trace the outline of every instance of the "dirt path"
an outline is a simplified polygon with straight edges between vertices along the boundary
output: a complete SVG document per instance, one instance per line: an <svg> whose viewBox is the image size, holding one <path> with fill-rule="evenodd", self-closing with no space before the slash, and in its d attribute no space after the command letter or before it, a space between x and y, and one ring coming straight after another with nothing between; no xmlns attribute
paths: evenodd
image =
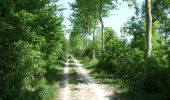
<svg viewBox="0 0 170 100"><path fill-rule="evenodd" d="M81 66L83 65L79 63L79 61L74 58L69 58L71 59L67 60L66 65L64 69L64 78L62 86L60 90L59 99L60 100L114 100L113 89L113 88L108 85L104 84L99 83L101 82L96 82L93 78L88 75L89 71Z"/></svg>
<svg viewBox="0 0 170 100"><path fill-rule="evenodd" d="M69 59L67 59L67 62L65 64L64 71L64 75L63 84L60 86L62 86L59 92L59 97L58 95L59 99L60 100L69 100L70 95L68 94L70 94L69 85L69 66L68 68L69 63ZM57 99L58 99L58 98L57 97Z"/></svg>

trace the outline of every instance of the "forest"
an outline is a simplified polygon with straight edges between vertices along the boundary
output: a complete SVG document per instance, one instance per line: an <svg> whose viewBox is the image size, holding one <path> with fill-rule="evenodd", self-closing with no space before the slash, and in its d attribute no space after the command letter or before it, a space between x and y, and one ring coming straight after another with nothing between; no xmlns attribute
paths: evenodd
<svg viewBox="0 0 170 100"><path fill-rule="evenodd" d="M120 0L76 0L72 3L69 3L72 13L69 18L72 25L68 32L62 23L63 23L65 16L61 13L67 8L64 8L58 4L58 0L0 0L0 100L54 100L55 93L59 91L61 80L62 82L64 64L68 56L78 58L76 59L81 59L86 68L91 71L90 75L102 81L102 83L110 84L112 86L119 86L115 94L120 97L118 100L170 100L169 90L170 92L170 0L143 0L142 6L138 4L137 0L122 0L122 2L126 2L131 9L135 9L135 14L124 23L124 25L121 29L121 34L119 34L111 27L105 27L103 19L109 17L111 11L119 10ZM66 38L66 33L69 34L69 39Z"/></svg>

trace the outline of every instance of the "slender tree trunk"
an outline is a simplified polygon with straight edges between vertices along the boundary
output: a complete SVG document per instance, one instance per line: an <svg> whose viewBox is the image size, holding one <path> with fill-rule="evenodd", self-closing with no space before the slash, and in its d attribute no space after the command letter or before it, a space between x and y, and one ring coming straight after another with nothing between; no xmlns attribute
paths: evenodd
<svg viewBox="0 0 170 100"><path fill-rule="evenodd" d="M86 49L88 49L88 38L86 34Z"/></svg>
<svg viewBox="0 0 170 100"><path fill-rule="evenodd" d="M165 38L164 36L165 42L165 49L168 49L166 48L167 46L167 42L168 32L166 27L165 32ZM165 26L167 25L168 27L168 23L166 19L164 22Z"/></svg>
<svg viewBox="0 0 170 100"><path fill-rule="evenodd" d="M145 0L146 14L146 35L147 45L147 49L145 57L144 70L144 75L145 79L148 79L149 70L149 66L151 57L152 49L152 21L151 6L151 0Z"/></svg>
<svg viewBox="0 0 170 100"><path fill-rule="evenodd" d="M169 33L165 32L165 50L167 55L168 55L167 59L168 63L168 67L170 70L170 51L168 49L168 44L167 40L168 34Z"/></svg>
<svg viewBox="0 0 170 100"><path fill-rule="evenodd" d="M84 33L83 38L83 48L85 51L86 45L86 37Z"/></svg>
<svg viewBox="0 0 170 100"><path fill-rule="evenodd" d="M84 35L82 35L82 41L81 39L82 44L81 48L83 51L84 47Z"/></svg>
<svg viewBox="0 0 170 100"><path fill-rule="evenodd" d="M102 0L99 0L100 5L99 6L99 18L101 25L102 39L102 55L104 51L104 26L102 16Z"/></svg>
<svg viewBox="0 0 170 100"><path fill-rule="evenodd" d="M82 48L80 49L84 50L84 34L82 34L82 41L81 39L82 43ZM83 27L81 27L81 28L83 32Z"/></svg>
<svg viewBox="0 0 170 100"><path fill-rule="evenodd" d="M170 51L168 51L168 67L170 71Z"/></svg>
<svg viewBox="0 0 170 100"><path fill-rule="evenodd" d="M93 34L93 59L95 62L95 29L94 27Z"/></svg>
<svg viewBox="0 0 170 100"><path fill-rule="evenodd" d="M167 62L168 60L168 67L170 70L170 51L168 49L168 41L167 43L168 37L168 32L169 32L166 27L165 31L165 35L164 39L165 47L166 54L168 55ZM166 19L164 22L165 26L168 26L168 21Z"/></svg>
<svg viewBox="0 0 170 100"><path fill-rule="evenodd" d="M87 40L87 33L85 36L85 50L87 50L88 41Z"/></svg>

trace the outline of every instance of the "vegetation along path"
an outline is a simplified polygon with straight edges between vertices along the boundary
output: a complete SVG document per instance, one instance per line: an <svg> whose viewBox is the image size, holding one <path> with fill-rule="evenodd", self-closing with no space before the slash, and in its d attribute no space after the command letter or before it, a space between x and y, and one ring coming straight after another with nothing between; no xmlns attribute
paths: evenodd
<svg viewBox="0 0 170 100"><path fill-rule="evenodd" d="M82 64L80 64L78 60L72 57L73 58L68 58L68 59L65 66L64 71L64 78L62 86L59 93L59 100L112 100L114 99L113 88L112 89L109 85L103 84L102 84L99 82L95 81L95 79L88 74L89 72L88 70L84 68Z"/></svg>

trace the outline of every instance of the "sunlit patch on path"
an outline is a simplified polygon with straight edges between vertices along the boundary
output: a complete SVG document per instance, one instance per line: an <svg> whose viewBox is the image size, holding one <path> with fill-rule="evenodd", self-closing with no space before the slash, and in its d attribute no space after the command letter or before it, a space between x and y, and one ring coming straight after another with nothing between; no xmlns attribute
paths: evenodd
<svg viewBox="0 0 170 100"><path fill-rule="evenodd" d="M75 63L77 66L80 74L83 79L90 89L96 94L97 100L110 100L110 97L106 95L108 95L109 94L97 85L99 84L95 84L97 83L92 79L93 78L89 76L87 70L82 67L82 64L79 63L78 60L77 60L74 58L73 58L75 62Z"/></svg>
<svg viewBox="0 0 170 100"><path fill-rule="evenodd" d="M61 88L61 92L59 96L60 97L59 100L114 100L113 97L113 92L111 88L104 84L98 84L93 78L89 76L88 72L84 67L83 69L82 64L78 63L80 62L73 57L68 59L64 68L64 74L63 83Z"/></svg>

